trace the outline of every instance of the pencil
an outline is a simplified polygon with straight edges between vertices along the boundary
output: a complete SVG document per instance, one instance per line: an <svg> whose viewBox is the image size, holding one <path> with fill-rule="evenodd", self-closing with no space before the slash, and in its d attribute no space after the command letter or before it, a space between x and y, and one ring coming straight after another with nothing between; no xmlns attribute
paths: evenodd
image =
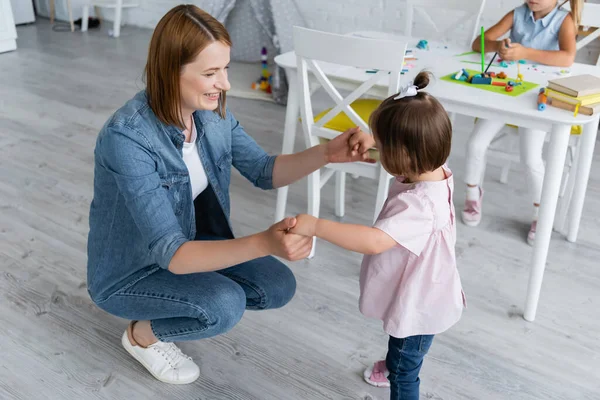
<svg viewBox="0 0 600 400"><path fill-rule="evenodd" d="M497 55L497 51L493 56L490 62L486 68L484 72L484 74L487 73L488 70L492 64L495 59Z"/></svg>

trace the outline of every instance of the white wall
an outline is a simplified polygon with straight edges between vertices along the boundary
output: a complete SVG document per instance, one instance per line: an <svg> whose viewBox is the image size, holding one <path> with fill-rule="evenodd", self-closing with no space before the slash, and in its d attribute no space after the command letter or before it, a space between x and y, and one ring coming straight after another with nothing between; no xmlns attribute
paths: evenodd
<svg viewBox="0 0 600 400"><path fill-rule="evenodd" d="M404 27L404 16L405 2L398 0L295 0L302 14L310 27L317 29L342 33L359 30L377 30L403 32ZM181 2L176 0L137 0L139 7L124 12L124 23L149 28L153 28L159 20L168 10ZM499 20L504 14L523 3L523 0L487 0L482 19L482 25L489 27ZM600 39L582 49L578 55L576 60L595 64L600 50ZM66 9L61 2L66 4L66 0L56 0L57 6L57 16L61 19L66 19ZM220 0L189 0L188 3L193 3L202 8ZM82 0L72 0L74 7L75 20L81 16L79 4ZM418 32L418 26L413 34L427 36L427 26L423 25L424 32ZM446 15L436 15L436 10L431 10L432 18L437 22L438 16L445 19ZM456 36L458 40L462 35L466 38L468 34L464 31ZM111 19L110 11L105 11L107 19ZM587 0L592 3L600 3L600 0ZM35 0L44 3L49 0ZM465 2L479 0L464 0Z"/></svg>

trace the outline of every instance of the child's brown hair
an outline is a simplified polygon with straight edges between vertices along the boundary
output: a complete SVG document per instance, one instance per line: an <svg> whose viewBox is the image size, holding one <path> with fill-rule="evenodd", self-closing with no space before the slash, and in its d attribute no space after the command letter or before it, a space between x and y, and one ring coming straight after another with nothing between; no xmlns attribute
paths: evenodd
<svg viewBox="0 0 600 400"><path fill-rule="evenodd" d="M413 83L417 90L417 94L413 96L405 96L396 100L397 94L391 96L382 102L380 106L371 114L369 124L378 144L381 162L388 172L397 176L418 175L435 170L445 163L450 153L452 134L452 126L446 111L437 99L422 90L429 84L431 74L422 70L416 77Z"/></svg>

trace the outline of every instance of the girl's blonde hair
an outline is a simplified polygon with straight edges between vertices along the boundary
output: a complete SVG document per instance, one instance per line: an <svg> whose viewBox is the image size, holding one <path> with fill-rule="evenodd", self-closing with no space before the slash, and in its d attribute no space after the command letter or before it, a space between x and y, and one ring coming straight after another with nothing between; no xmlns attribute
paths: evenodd
<svg viewBox="0 0 600 400"><path fill-rule="evenodd" d="M372 132L378 142L381 162L388 172L397 176L418 175L435 170L445 163L450 154L452 134L452 127L447 113L438 100L422 90L429 84L430 73L421 71L413 81L419 92L414 96L408 96L395 100L396 94L389 97L372 113L369 123Z"/></svg>
<svg viewBox="0 0 600 400"><path fill-rule="evenodd" d="M145 69L146 93L152 110L161 122L186 129L181 112L180 76L183 67L193 61L199 53L211 43L218 41L230 47L231 39L225 27L217 20L209 14L194 5L178 5L169 11L158 23L153 33L149 47L147 63ZM215 111L224 118L226 111L226 96L223 90L219 99L219 106Z"/></svg>
<svg viewBox="0 0 600 400"><path fill-rule="evenodd" d="M568 2L570 6L571 10L571 14L574 21L575 26L576 30L578 29L581 21L581 16L582 10L584 6L584 0L565 0L561 5L561 7Z"/></svg>

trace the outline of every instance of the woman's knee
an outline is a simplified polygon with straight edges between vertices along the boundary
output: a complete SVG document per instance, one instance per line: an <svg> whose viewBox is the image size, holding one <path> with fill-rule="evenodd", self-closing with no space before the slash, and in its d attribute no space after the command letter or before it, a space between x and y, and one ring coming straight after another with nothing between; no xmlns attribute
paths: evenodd
<svg viewBox="0 0 600 400"><path fill-rule="evenodd" d="M217 332L217 334L224 333L232 329L241 319L246 308L246 296L244 290L238 284L229 285L218 292L214 299L214 305L207 315L211 328Z"/></svg>
<svg viewBox="0 0 600 400"><path fill-rule="evenodd" d="M266 297L263 308L270 309L280 308L286 305L294 297L296 290L296 280L292 271L284 264L274 258L271 258L269 267L270 274L272 278L270 284L265 289L265 293Z"/></svg>

